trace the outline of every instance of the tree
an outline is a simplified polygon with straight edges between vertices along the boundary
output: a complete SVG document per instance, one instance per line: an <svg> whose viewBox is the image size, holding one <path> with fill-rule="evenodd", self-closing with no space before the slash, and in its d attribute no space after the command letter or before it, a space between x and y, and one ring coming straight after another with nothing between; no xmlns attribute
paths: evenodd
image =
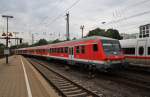
<svg viewBox="0 0 150 97"><path fill-rule="evenodd" d="M19 45L14 45L10 47L10 49L14 49L21 48L29 47L28 43L23 43Z"/></svg>
<svg viewBox="0 0 150 97"><path fill-rule="evenodd" d="M30 46L37 46L44 45L48 44L47 40L44 39L40 39L39 41L32 45Z"/></svg>
<svg viewBox="0 0 150 97"><path fill-rule="evenodd" d="M40 45L44 45L48 44L47 40L43 39L40 39L38 43Z"/></svg>
<svg viewBox="0 0 150 97"><path fill-rule="evenodd" d="M5 46L4 44L0 43L0 55L3 55L3 53Z"/></svg>
<svg viewBox="0 0 150 97"><path fill-rule="evenodd" d="M71 40L76 40L76 37L75 37Z"/></svg>
<svg viewBox="0 0 150 97"><path fill-rule="evenodd" d="M115 29L107 29L107 31L103 30L105 29L96 28L96 29L89 31L90 32L86 35L89 36L96 36L94 35L98 36L102 36L116 39L120 39L118 40L122 39L122 36L120 36L119 31Z"/></svg>
<svg viewBox="0 0 150 97"><path fill-rule="evenodd" d="M90 32L86 35L89 36L96 36L94 35L99 36L105 36L105 30L100 28L96 28L96 29L89 31Z"/></svg>
<svg viewBox="0 0 150 97"><path fill-rule="evenodd" d="M106 36L112 38L120 40L122 39L122 36L120 36L119 31L115 29L107 29L106 34Z"/></svg>
<svg viewBox="0 0 150 97"><path fill-rule="evenodd" d="M0 43L0 48L4 48L6 46L4 44Z"/></svg>
<svg viewBox="0 0 150 97"><path fill-rule="evenodd" d="M55 40L51 42L54 43L56 43L63 42L58 39Z"/></svg>

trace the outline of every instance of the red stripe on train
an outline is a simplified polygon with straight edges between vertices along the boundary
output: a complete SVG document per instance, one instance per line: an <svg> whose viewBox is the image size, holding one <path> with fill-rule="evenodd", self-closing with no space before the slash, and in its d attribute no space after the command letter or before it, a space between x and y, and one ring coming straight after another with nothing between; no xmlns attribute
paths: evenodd
<svg viewBox="0 0 150 97"><path fill-rule="evenodd" d="M138 59L150 59L150 56L125 56L125 58L129 58Z"/></svg>

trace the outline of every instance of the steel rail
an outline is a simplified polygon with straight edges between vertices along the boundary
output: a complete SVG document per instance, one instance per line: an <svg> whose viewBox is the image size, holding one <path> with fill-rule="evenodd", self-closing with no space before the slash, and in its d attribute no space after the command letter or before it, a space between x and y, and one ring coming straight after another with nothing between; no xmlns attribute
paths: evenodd
<svg viewBox="0 0 150 97"><path fill-rule="evenodd" d="M97 95L95 92L94 92L87 89L75 82L67 78L61 74L55 71L48 66L41 62L39 62L35 60L28 59L28 60L41 74L54 88L58 91L61 96L66 97L106 97L102 94ZM46 69L51 72L51 76L49 72L49 74L43 72L46 72ZM45 68L45 70L42 70L42 68ZM40 67L41 66L43 67Z"/></svg>

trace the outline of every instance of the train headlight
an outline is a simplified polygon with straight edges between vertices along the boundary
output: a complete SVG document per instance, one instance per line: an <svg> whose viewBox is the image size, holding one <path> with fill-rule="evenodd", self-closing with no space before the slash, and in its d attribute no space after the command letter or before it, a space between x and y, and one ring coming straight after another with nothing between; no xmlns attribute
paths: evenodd
<svg viewBox="0 0 150 97"><path fill-rule="evenodd" d="M110 60L107 60L107 63L110 63Z"/></svg>
<svg viewBox="0 0 150 97"><path fill-rule="evenodd" d="M107 60L106 63L106 65L109 65L111 61L109 60Z"/></svg>

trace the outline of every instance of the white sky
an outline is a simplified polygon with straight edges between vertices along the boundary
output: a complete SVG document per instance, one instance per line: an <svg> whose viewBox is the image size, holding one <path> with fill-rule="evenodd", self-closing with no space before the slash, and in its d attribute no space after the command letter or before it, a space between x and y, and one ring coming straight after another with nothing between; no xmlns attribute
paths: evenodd
<svg viewBox="0 0 150 97"><path fill-rule="evenodd" d="M22 32L16 36L24 38L24 42L30 42L31 44L31 33L35 34L34 35L35 40L39 40L40 38L44 38L48 40L53 40L57 38L64 39L65 39L66 27L65 13L69 11L70 15L70 30L71 38L75 37L80 39L81 35L81 31L80 26L83 25L85 26L84 33L84 35L86 35L88 31L98 27L107 29L109 28L113 28L118 29L120 33L138 33L139 31L138 27L145 24L150 23L150 0L0 0L0 15L10 15L14 16L14 18L9 20L9 31L12 32ZM6 33L6 19L0 17L0 36L4 30ZM101 23L105 21L106 23L104 24ZM0 43L5 41L0 40ZM43 32L47 32L45 33L43 35ZM59 35L60 32L60 37Z"/></svg>

